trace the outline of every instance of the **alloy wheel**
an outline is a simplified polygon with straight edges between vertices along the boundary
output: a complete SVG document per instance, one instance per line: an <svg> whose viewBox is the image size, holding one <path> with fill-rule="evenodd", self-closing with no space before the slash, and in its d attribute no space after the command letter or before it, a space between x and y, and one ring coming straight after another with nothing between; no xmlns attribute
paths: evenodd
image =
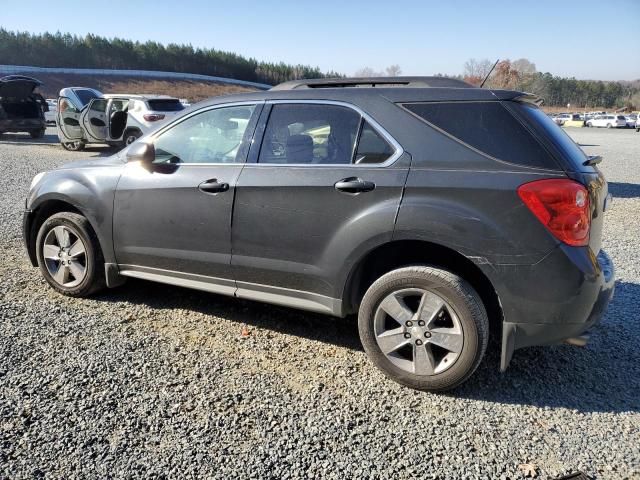
<svg viewBox="0 0 640 480"><path fill-rule="evenodd" d="M374 331L378 346L387 359L397 367L412 374L429 376L439 374L453 366L461 354L464 343L464 333L459 318L450 304L441 296L435 292L420 288L408 288L394 291L386 296L380 303L374 316Z"/></svg>
<svg viewBox="0 0 640 480"><path fill-rule="evenodd" d="M42 252L45 264L48 272L54 281L61 286L68 288L74 287L80 284L86 276L87 272L87 260L86 247L77 233L69 227L59 225L51 229L47 234L43 243Z"/></svg>

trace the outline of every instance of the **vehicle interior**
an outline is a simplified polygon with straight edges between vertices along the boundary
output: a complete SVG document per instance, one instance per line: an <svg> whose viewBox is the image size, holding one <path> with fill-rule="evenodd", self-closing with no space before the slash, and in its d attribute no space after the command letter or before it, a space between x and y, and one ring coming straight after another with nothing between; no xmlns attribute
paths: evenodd
<svg viewBox="0 0 640 480"><path fill-rule="evenodd" d="M32 97L19 99L3 98L0 101L0 115L6 119L19 119L34 118L36 119L40 117L40 106Z"/></svg>

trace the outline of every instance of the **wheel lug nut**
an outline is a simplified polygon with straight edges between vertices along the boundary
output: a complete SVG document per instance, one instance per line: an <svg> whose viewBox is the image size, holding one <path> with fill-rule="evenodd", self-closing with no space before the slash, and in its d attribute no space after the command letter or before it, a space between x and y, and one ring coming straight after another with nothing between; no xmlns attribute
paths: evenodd
<svg viewBox="0 0 640 480"><path fill-rule="evenodd" d="M424 334L425 338L429 338L431 337L431 333L429 332L425 332Z"/></svg>
<svg viewBox="0 0 640 480"><path fill-rule="evenodd" d="M407 321L406 324L407 327L411 327L413 326L413 322L411 321Z"/></svg>
<svg viewBox="0 0 640 480"><path fill-rule="evenodd" d="M421 321L418 321L418 325L420 326L424 326L425 324L425 322L423 320L419 320Z"/></svg>
<svg viewBox="0 0 640 480"><path fill-rule="evenodd" d="M407 339L411 338L411 334L407 332L405 334L404 332L404 337Z"/></svg>
<svg viewBox="0 0 640 480"><path fill-rule="evenodd" d="M418 339L415 343L419 346L422 345L423 341L422 343L422 340Z"/></svg>

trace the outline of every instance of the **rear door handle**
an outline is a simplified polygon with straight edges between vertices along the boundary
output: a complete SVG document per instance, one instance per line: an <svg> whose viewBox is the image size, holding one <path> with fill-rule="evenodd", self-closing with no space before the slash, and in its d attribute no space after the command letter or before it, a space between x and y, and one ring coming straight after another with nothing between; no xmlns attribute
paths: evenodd
<svg viewBox="0 0 640 480"><path fill-rule="evenodd" d="M342 192L351 194L355 194L363 192L368 192L374 190L376 186L374 182L368 181L355 177L350 177L341 180L335 183L335 189Z"/></svg>
<svg viewBox="0 0 640 480"><path fill-rule="evenodd" d="M206 193L218 193L225 192L229 190L229 183L219 182L216 178L210 179L203 182L198 186L199 190L200 190Z"/></svg>

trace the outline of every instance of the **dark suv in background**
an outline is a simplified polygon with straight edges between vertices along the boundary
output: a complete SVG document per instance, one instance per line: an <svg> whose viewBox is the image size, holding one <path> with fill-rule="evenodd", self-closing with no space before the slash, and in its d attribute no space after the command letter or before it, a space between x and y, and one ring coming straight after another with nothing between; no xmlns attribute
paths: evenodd
<svg viewBox="0 0 640 480"><path fill-rule="evenodd" d="M214 98L189 109L111 158L77 162L34 177L26 204L24 239L30 259L53 288L66 295L84 296L134 277L341 316L357 313L361 340L373 363L394 380L421 390L447 390L466 380L480 363L491 335L502 341L501 368L506 369L515 348L583 340L582 334L600 319L613 293L613 266L601 247L603 216L607 202L607 184L595 164L537 105L539 99L521 92L479 89L457 80L425 77L402 78L317 80L285 83L269 91Z"/></svg>
<svg viewBox="0 0 640 480"><path fill-rule="evenodd" d="M30 77L19 75L11 75L0 78L0 134L7 132L28 132L32 138L40 138L44 136L46 127L44 112L49 110L48 105L42 95L35 92L36 87L43 85L39 80Z"/></svg>

